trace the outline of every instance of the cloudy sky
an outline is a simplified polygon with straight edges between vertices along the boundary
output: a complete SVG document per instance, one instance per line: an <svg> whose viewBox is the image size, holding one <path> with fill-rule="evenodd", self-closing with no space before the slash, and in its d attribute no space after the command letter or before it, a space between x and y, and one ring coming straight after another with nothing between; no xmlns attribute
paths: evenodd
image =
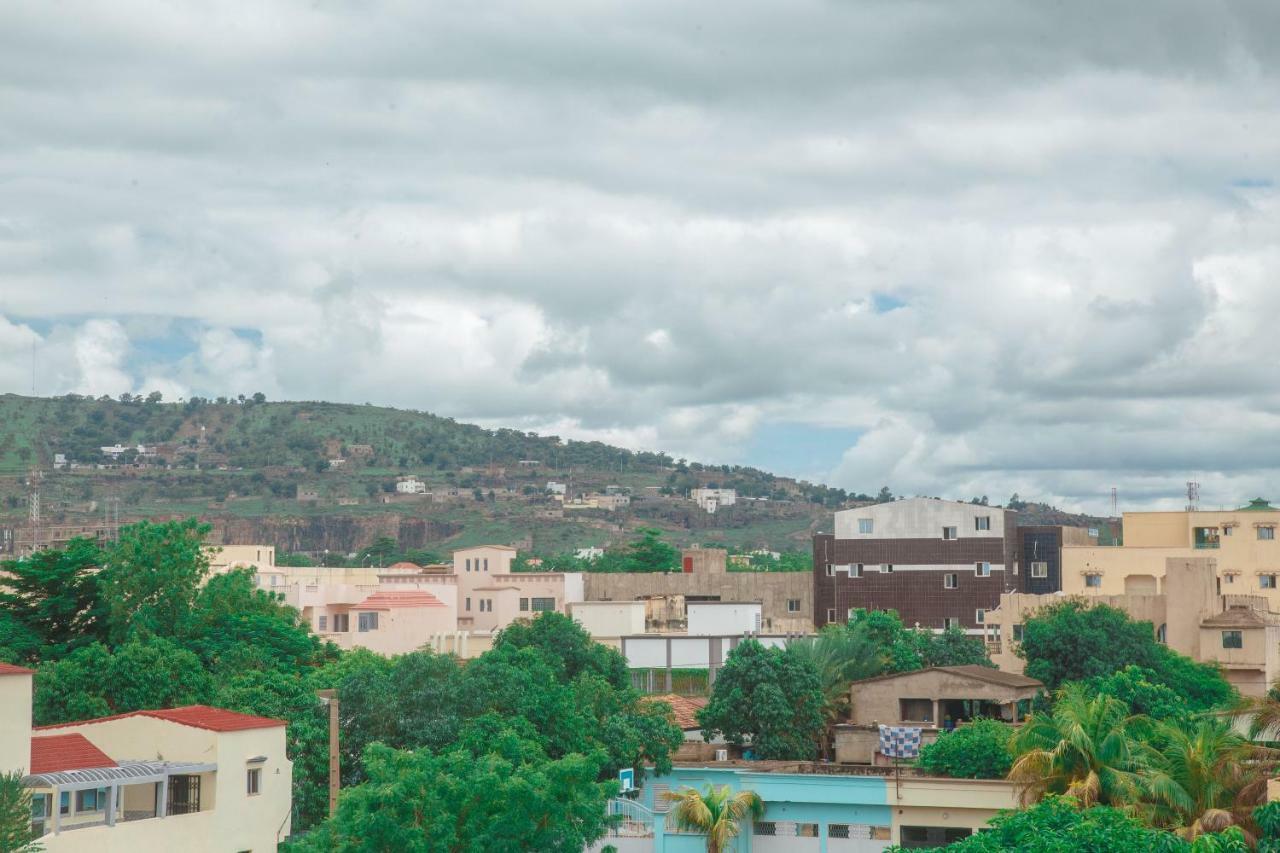
<svg viewBox="0 0 1280 853"><path fill-rule="evenodd" d="M584 2L59 2L17 0L0 6L0 391L31 393L46 394L162 391L167 397L265 392L269 397L380 403L792 473L858 490L1006 498L1010 492L1102 512L1115 485L1123 507L1179 506L1186 479L1200 480L1206 506L1280 493L1280 79L1280 3L1168 2L1157 17L1146 4L986 2Z"/></svg>

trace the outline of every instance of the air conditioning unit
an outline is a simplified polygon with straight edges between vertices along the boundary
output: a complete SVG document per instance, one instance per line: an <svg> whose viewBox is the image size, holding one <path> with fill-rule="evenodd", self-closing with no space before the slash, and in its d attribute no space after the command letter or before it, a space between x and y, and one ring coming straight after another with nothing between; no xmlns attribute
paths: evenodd
<svg viewBox="0 0 1280 853"><path fill-rule="evenodd" d="M715 761L720 762L728 761L728 749L717 749L715 753Z"/></svg>

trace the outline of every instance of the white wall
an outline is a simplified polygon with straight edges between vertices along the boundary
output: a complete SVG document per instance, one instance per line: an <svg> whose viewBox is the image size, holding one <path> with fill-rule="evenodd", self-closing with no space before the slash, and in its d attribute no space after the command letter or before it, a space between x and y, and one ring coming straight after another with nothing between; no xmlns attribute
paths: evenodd
<svg viewBox="0 0 1280 853"><path fill-rule="evenodd" d="M713 637L693 637L674 635L651 635L624 638L622 650L630 668L663 668L667 666L667 645L669 640L671 647L671 664L673 668L706 668L712 663L723 664L731 649L731 643L741 639L741 635L720 637L721 652L717 661L711 661ZM755 636L757 640L766 647L785 647L787 640L784 636Z"/></svg>
<svg viewBox="0 0 1280 853"><path fill-rule="evenodd" d="M644 633L646 605L644 601L590 602L579 601L568 604L569 615L594 637L618 637Z"/></svg>
<svg viewBox="0 0 1280 853"><path fill-rule="evenodd" d="M1004 534L1004 511L998 508L924 498L914 498L905 500L835 512L835 535L836 539L941 538L943 526L955 526L959 538L1002 538ZM975 529L975 517L990 517L990 530L980 531ZM873 519L873 531L869 534L859 533L859 519Z"/></svg>
<svg viewBox="0 0 1280 853"><path fill-rule="evenodd" d="M29 763L32 720L32 675L20 673L0 674L0 772L25 771Z"/></svg>
<svg viewBox="0 0 1280 853"><path fill-rule="evenodd" d="M754 602L746 603L706 603L692 602L687 604L687 632L691 635L740 635L759 631L762 624L762 604Z"/></svg>

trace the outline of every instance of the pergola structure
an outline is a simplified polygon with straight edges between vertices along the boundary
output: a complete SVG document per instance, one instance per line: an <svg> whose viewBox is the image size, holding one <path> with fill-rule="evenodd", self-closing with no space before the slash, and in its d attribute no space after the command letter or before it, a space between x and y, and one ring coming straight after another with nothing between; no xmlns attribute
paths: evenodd
<svg viewBox="0 0 1280 853"><path fill-rule="evenodd" d="M25 776L22 783L36 795L46 794L44 818L49 831L56 834L64 830L104 824L112 827L119 819L124 821L166 817L169 813L188 813L200 811L199 774L217 771L217 764L155 761L123 761L114 766L39 773ZM77 792L88 790L106 791L103 820L62 824L61 796L66 792L72 799ZM154 793L145 800L151 804L147 809L127 809L122 789L151 785ZM176 789L179 784L184 787L175 799Z"/></svg>

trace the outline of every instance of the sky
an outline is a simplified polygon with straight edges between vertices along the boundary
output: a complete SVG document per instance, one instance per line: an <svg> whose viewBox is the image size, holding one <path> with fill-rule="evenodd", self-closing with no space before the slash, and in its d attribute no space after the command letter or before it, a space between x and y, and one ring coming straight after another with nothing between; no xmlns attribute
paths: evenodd
<svg viewBox="0 0 1280 853"><path fill-rule="evenodd" d="M1187 479L1199 481L1204 506L1235 506L1258 494L1280 499L1280 390L1276 365L1280 310L1280 5L1270 1L1145 3L885 2L435 2L48 2L17 0L0 6L0 392L266 396L384 404L720 463L748 464L857 491L1045 500L1069 509L1108 512L1114 486L1122 509L1181 507Z"/></svg>

